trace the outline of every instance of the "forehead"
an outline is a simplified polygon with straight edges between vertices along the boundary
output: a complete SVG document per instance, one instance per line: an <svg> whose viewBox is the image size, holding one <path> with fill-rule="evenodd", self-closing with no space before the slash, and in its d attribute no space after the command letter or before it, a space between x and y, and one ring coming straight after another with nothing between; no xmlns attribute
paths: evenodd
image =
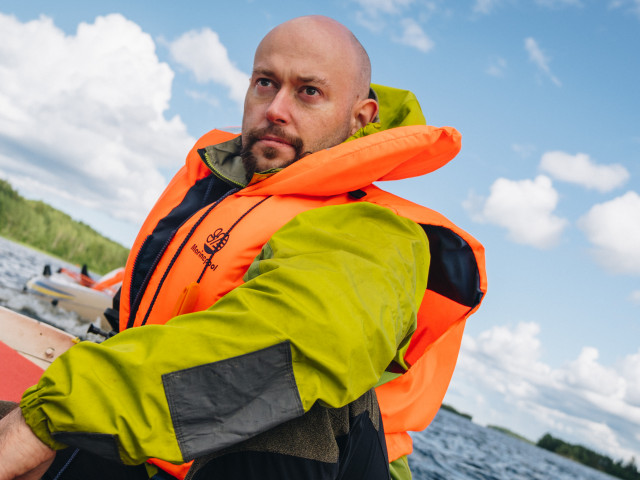
<svg viewBox="0 0 640 480"><path fill-rule="evenodd" d="M347 81L353 79L355 62L351 46L341 38L311 29L307 32L297 29L290 29L276 30L269 33L257 48L254 60L254 72L269 72L274 75L287 75L302 79L319 79L325 82L334 83L337 78L347 77Z"/></svg>

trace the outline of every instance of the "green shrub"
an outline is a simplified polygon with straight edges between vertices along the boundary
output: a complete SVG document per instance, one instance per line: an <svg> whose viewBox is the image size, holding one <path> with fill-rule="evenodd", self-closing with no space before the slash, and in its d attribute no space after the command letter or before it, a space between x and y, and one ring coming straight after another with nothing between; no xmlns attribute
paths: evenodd
<svg viewBox="0 0 640 480"><path fill-rule="evenodd" d="M0 179L0 235L10 240L25 244L74 264L85 264L93 271L99 274L103 274L125 264L129 250L118 243L103 236L86 224L74 220L68 215L40 201L27 200L20 196L7 181Z"/></svg>

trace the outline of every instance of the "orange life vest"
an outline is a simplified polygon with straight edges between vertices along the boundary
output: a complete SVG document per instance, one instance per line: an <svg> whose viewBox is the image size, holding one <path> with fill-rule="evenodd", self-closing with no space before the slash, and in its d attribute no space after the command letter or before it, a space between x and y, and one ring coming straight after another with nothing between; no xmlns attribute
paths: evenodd
<svg viewBox="0 0 640 480"><path fill-rule="evenodd" d="M168 240L136 297L132 299L132 277L136 261L157 225L179 206L194 185L210 176L212 172L202 159L202 148L229 140L236 135L213 130L201 138L188 155L186 164L173 179L147 218L134 244L126 268L121 297L120 330L145 324L163 324L177 314L203 310L210 307L220 298L243 282L242 278L248 267L274 233L298 214L310 209L359 201L368 201L387 208L422 225L429 238L431 257L428 285L418 315L417 326L404 357L410 369L399 377L377 388L390 461L412 452L412 442L407 431L420 431L427 427L439 409L454 369L466 318L477 309L486 290L483 247L472 237L436 212L393 195L372 185L372 181L397 179L427 173L438 168L455 156L460 148L460 136L454 129L422 126L396 128L312 154L261 182L238 190L210 205L205 205L183 223ZM189 465L175 466L162 461L150 460L180 479L186 475Z"/></svg>

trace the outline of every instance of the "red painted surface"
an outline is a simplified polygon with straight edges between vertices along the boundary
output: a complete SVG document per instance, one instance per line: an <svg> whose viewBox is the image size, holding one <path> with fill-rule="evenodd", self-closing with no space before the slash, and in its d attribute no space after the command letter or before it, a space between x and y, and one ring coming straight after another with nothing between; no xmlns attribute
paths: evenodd
<svg viewBox="0 0 640 480"><path fill-rule="evenodd" d="M43 371L42 369L27 359L5 344L0 341L0 400L6 400L19 402L25 389L37 383Z"/></svg>

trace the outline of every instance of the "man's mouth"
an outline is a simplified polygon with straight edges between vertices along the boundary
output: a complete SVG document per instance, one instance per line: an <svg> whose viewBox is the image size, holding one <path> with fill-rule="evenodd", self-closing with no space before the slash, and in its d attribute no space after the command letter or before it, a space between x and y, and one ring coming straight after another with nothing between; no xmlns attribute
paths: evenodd
<svg viewBox="0 0 640 480"><path fill-rule="evenodd" d="M268 144L272 144L281 145L291 146L291 143L279 137L268 135L264 135L266 136L261 137L259 141L264 142Z"/></svg>
<svg viewBox="0 0 640 480"><path fill-rule="evenodd" d="M281 154L288 155L291 148L293 150L293 154L296 159L301 156L303 148L303 143L300 138L292 135L288 135L282 128L272 125L268 127L247 132L243 138L243 149L247 152L253 151L254 146L258 145L259 149L262 150L262 154L267 154L274 157Z"/></svg>

